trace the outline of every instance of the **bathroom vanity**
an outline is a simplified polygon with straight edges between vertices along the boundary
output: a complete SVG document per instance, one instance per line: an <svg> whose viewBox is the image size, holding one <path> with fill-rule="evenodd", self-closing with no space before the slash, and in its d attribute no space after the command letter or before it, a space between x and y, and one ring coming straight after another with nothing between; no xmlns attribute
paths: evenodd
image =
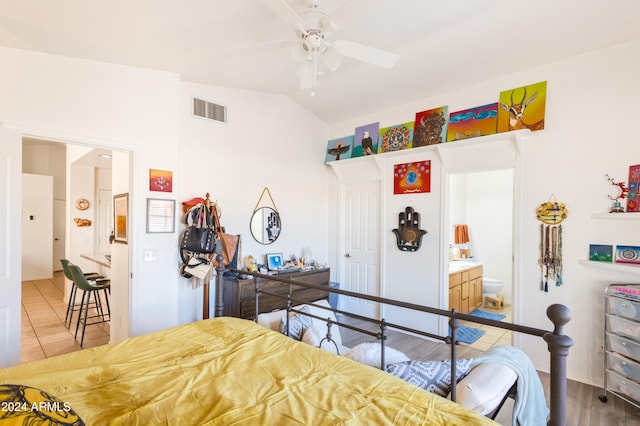
<svg viewBox="0 0 640 426"><path fill-rule="evenodd" d="M483 289L482 285L483 279L483 270L482 263L470 261L453 261L449 263L449 310L454 309L458 312L466 314L471 312L481 307L483 303Z"/></svg>

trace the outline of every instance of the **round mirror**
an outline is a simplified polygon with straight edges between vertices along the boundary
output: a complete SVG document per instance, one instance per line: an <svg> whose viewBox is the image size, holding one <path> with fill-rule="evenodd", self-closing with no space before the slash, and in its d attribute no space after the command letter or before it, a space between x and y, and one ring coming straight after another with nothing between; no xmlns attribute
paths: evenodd
<svg viewBox="0 0 640 426"><path fill-rule="evenodd" d="M279 213L271 207L262 207L255 210L251 218L250 225L251 233L255 240L261 244L266 245L270 244L276 241L280 234L281 230L281 223Z"/></svg>

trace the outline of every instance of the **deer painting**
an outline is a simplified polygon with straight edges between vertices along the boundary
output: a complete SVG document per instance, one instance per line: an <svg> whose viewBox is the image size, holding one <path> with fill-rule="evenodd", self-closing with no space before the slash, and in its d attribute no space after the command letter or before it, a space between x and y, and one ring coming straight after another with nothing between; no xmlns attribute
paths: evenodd
<svg viewBox="0 0 640 426"><path fill-rule="evenodd" d="M511 106L501 102L500 104L500 108L509 112L509 131L523 129L527 128L533 131L544 129L544 118L536 122L528 124L523 121L524 114L527 106L533 102L534 102L538 95L538 92L534 92L527 100L527 90L523 86L524 93L521 101L517 104L514 100L514 95L517 89L513 89L511 93Z"/></svg>

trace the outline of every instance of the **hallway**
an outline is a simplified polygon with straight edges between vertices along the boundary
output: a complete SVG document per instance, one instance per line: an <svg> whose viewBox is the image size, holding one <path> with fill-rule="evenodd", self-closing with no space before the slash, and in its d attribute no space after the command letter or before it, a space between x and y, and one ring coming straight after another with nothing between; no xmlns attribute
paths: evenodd
<svg viewBox="0 0 640 426"><path fill-rule="evenodd" d="M22 312L21 319L22 323L21 346L21 363L29 362L82 349L74 337L77 314L76 312L71 329L67 329L64 323L67 305L63 299L65 279L63 273L59 271L54 273L54 277L50 279L29 281L22 281ZM100 324L87 326L85 335L84 348L88 348L105 344L109 342L109 323Z"/></svg>

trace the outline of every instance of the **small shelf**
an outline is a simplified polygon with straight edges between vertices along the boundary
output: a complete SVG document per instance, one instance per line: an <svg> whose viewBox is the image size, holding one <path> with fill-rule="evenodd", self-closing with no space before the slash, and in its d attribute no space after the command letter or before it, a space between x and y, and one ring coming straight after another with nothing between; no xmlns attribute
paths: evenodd
<svg viewBox="0 0 640 426"><path fill-rule="evenodd" d="M616 220L640 220L640 212L634 212L632 213L595 213L591 215L592 220L593 219Z"/></svg>
<svg viewBox="0 0 640 426"><path fill-rule="evenodd" d="M593 261L584 259L579 261L579 263L584 266L592 267L609 270L619 271L624 272L628 272L640 274L640 265L627 264L613 263Z"/></svg>

